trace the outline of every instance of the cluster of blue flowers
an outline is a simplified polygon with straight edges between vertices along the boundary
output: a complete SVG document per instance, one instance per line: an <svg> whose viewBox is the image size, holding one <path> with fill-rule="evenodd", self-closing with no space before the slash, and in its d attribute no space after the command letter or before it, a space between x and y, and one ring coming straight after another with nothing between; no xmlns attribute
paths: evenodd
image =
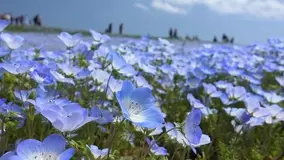
<svg viewBox="0 0 284 160"><path fill-rule="evenodd" d="M197 148L211 143L211 135L203 134L201 119L207 119L212 115L223 112L232 117L231 124L236 133L240 134L255 127L267 124L276 124L284 121L284 110L281 103L284 99L283 93L284 79L284 61L283 42L278 39L269 39L269 45L256 44L244 47L234 46L208 45L195 49L175 46L165 39L151 40L147 37L112 46L104 44L111 39L109 36L90 30L93 39L92 43L84 42L80 34L72 35L64 31L58 37L67 50L53 51L46 50L39 46L21 50L21 46L25 43L24 38L7 33L3 31L10 23L0 19L0 37L2 44L0 48L0 80L1 93L0 108L0 155L3 154L0 160L30 160L34 159L67 160L76 157L76 159L115 159L120 149L113 146L121 141L128 143L134 148L141 148L137 152L146 158L150 156L174 157L160 144L164 144L165 137L177 143L187 150L191 150L197 154ZM178 101L186 98L188 104L182 121L173 121L169 116L177 111L177 106L170 106L164 107L169 101ZM278 90L263 88L264 79L272 74ZM138 146L135 142L135 138L142 134L142 145ZM214 102L217 98L222 104L222 108L214 107ZM166 99L171 91L176 99ZM244 103L243 107L235 107L237 103ZM226 77L221 80L218 76ZM13 132L18 134L14 137ZM13 137L16 141L12 142Z"/></svg>

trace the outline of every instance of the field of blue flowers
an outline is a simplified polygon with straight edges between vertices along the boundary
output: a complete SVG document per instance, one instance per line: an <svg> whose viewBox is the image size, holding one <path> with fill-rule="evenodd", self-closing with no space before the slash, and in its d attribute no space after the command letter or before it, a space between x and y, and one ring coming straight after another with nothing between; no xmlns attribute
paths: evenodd
<svg viewBox="0 0 284 160"><path fill-rule="evenodd" d="M46 50L43 45L24 47L25 41L23 37L8 33L4 30L10 23L6 21L0 19L0 160L81 160L106 159L117 160L121 159L162 160L183 160L187 159L214 160L279 160L284 159L284 40L274 38L269 39L267 44L256 44L245 46L205 45L195 48L172 44L166 39L150 40L146 35L139 40L131 40L117 45L103 45L112 39L108 36L91 30L92 38L92 43L83 41L80 34L71 35L65 31L59 34L60 45L65 46L65 50Z"/></svg>

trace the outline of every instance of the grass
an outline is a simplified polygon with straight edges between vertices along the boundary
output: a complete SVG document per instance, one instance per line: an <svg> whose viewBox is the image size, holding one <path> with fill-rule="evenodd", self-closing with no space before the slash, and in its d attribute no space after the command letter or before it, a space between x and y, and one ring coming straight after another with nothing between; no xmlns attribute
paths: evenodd
<svg viewBox="0 0 284 160"><path fill-rule="evenodd" d="M64 29L56 27L46 27L28 26L21 26L11 25L7 27L6 30L10 32L24 32L47 33L51 33L58 34L61 32L65 31L71 33L71 34L80 33L84 36L91 36L90 32L86 30L78 30ZM137 38L137 39L141 37L141 35L127 34L122 35L114 33L115 34L108 34L109 36L114 37L122 37L133 38ZM156 39L159 37L150 36L151 39Z"/></svg>

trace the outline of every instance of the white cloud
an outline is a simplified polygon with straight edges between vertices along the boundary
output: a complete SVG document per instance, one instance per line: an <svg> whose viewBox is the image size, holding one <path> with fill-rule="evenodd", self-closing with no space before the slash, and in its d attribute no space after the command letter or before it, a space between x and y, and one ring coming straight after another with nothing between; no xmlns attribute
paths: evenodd
<svg viewBox="0 0 284 160"><path fill-rule="evenodd" d="M160 0L153 0L151 6L156 9L168 12L168 13L177 14L185 14L183 15L187 14L186 10L180 7L175 6L171 4L166 1Z"/></svg>
<svg viewBox="0 0 284 160"><path fill-rule="evenodd" d="M145 10L149 10L149 8L143 4L139 3L135 3L134 6L140 9Z"/></svg>
<svg viewBox="0 0 284 160"><path fill-rule="evenodd" d="M225 14L242 14L253 15L253 16L269 18L276 19L284 19L284 2L279 0L153 0L152 3L152 7L154 3L157 9L158 8L166 10L172 10L172 12L175 12L186 13L186 9L188 6L201 5L207 6L209 8L214 11Z"/></svg>

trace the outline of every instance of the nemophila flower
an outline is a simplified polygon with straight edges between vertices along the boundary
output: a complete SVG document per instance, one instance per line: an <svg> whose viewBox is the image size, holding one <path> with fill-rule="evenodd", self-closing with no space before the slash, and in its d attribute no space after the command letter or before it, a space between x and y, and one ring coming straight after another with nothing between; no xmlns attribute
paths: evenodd
<svg viewBox="0 0 284 160"><path fill-rule="evenodd" d="M112 122L113 122L114 118L111 112L110 111L101 109L97 107L92 107L90 112L90 116L95 118L94 121L99 124L106 124Z"/></svg>
<svg viewBox="0 0 284 160"><path fill-rule="evenodd" d="M108 148L102 149L102 150L97 147L98 146L92 145L88 146L87 144L87 146L90 150L95 159L99 158L103 158L108 154L109 150Z"/></svg>
<svg viewBox="0 0 284 160"><path fill-rule="evenodd" d="M217 88L221 89L225 89L229 87L232 87L232 84L225 81L220 81L222 80L216 82L213 84L215 84Z"/></svg>
<svg viewBox="0 0 284 160"><path fill-rule="evenodd" d="M116 92L120 91L122 87L123 83L123 81L122 80L118 80L112 77L111 76L109 83L109 87L111 90L111 91L115 93Z"/></svg>
<svg viewBox="0 0 284 160"><path fill-rule="evenodd" d="M14 91L14 93L15 97L24 102L25 102L29 99L28 98L33 91L34 90L18 90Z"/></svg>
<svg viewBox="0 0 284 160"><path fill-rule="evenodd" d="M264 93L264 96L266 100L270 103L278 103L284 100L284 97L278 95L274 92L267 92L269 93Z"/></svg>
<svg viewBox="0 0 284 160"><path fill-rule="evenodd" d="M284 87L284 76L279 76L275 77L276 81L283 87Z"/></svg>
<svg viewBox="0 0 284 160"><path fill-rule="evenodd" d="M201 121L202 114L200 110L198 109L193 108L190 113L187 117L186 119L185 130L185 135L189 142L189 143L194 144L198 144L200 140L202 133L202 131L199 125Z"/></svg>
<svg viewBox="0 0 284 160"><path fill-rule="evenodd" d="M56 82L52 76L49 71L45 70L38 70L37 69L33 70L30 74L31 78L41 85L45 86L47 85L51 85L55 83Z"/></svg>
<svg viewBox="0 0 284 160"><path fill-rule="evenodd" d="M174 125L173 123L169 122L168 121L165 125L166 131L169 137L173 139L177 139L178 142L182 144L184 144L184 140L185 138L184 136L179 129L175 126Z"/></svg>
<svg viewBox="0 0 284 160"><path fill-rule="evenodd" d="M0 32L1 32L11 23L9 21L0 19Z"/></svg>
<svg viewBox="0 0 284 160"><path fill-rule="evenodd" d="M63 73L69 76L71 75L75 75L79 73L81 70L78 66L73 66L69 64L65 63L60 63L62 64L57 64L57 65L59 68L60 69L64 72Z"/></svg>
<svg viewBox="0 0 284 160"><path fill-rule="evenodd" d="M199 68L195 68L192 72L193 75L197 78L202 80L206 78L206 76Z"/></svg>
<svg viewBox="0 0 284 160"><path fill-rule="evenodd" d="M240 86L237 86L233 87L228 87L226 90L226 92L229 98L235 100L243 100L245 98L246 94L246 89L244 87Z"/></svg>
<svg viewBox="0 0 284 160"><path fill-rule="evenodd" d="M192 89L198 88L200 86L201 82L201 80L197 78L188 78L186 82L186 86L187 85Z"/></svg>
<svg viewBox="0 0 284 160"><path fill-rule="evenodd" d="M258 98L255 96L251 96L247 97L244 101L246 106L246 108L249 114L250 113L253 117L257 117L257 118L266 116L270 114L269 110L266 108L261 107L259 102L259 98Z"/></svg>
<svg viewBox="0 0 284 160"><path fill-rule="evenodd" d="M31 64L26 61L16 61L18 62L13 62L7 63L9 62L0 63L0 67L4 69L12 74L22 74L28 72L29 72L30 68L32 67Z"/></svg>
<svg viewBox="0 0 284 160"><path fill-rule="evenodd" d="M6 105L6 103L2 103L0 106L0 113L6 115L10 114L8 113L13 113L16 117L21 118L25 117L23 115L23 109L17 105L11 102L7 103Z"/></svg>
<svg viewBox="0 0 284 160"><path fill-rule="evenodd" d="M207 94L211 97L220 97L222 94L222 92L218 91L214 85L213 84L209 84L203 83L203 87L206 94Z"/></svg>
<svg viewBox="0 0 284 160"><path fill-rule="evenodd" d="M212 75L215 74L215 70L211 68L210 68L207 66L202 65L200 69L201 69L202 72L208 75Z"/></svg>
<svg viewBox="0 0 284 160"><path fill-rule="evenodd" d="M28 139L21 142L17 145L16 151L16 155L15 155L9 158L12 160L47 160L45 159L52 160L70 160L76 151L72 148L65 150L66 142L66 141L63 136L55 134L52 134L44 139L43 142L33 139Z"/></svg>
<svg viewBox="0 0 284 160"><path fill-rule="evenodd" d="M81 40L82 39L82 35L81 34L77 34L71 35L69 33L65 32L61 32L59 36L58 34L58 38L68 47L73 47L78 44Z"/></svg>
<svg viewBox="0 0 284 160"><path fill-rule="evenodd" d="M262 87L257 85L251 84L250 83L250 88L251 88L253 92L259 95L264 95L264 93L267 93L261 88Z"/></svg>
<svg viewBox="0 0 284 160"><path fill-rule="evenodd" d="M244 73L244 70L233 67L231 68L227 68L227 71L230 75L235 76L239 76Z"/></svg>
<svg viewBox="0 0 284 160"><path fill-rule="evenodd" d="M45 107L41 112L41 114L49 120L55 128L62 132L71 132L76 130L80 128L84 125L90 122L95 120L95 118L89 116L88 112L89 111L84 108L79 107L79 105L75 103L69 103L71 104L67 104L62 107L57 106L53 105L49 107Z"/></svg>
<svg viewBox="0 0 284 160"><path fill-rule="evenodd" d="M91 73L92 72L87 69L83 69L75 75L75 78L78 79L84 79L90 76Z"/></svg>
<svg viewBox="0 0 284 160"><path fill-rule="evenodd" d="M284 121L284 109L279 106L279 105L274 104L272 105L265 105L265 107L269 110L270 114L269 115L265 117L265 122L269 124L273 124L281 121Z"/></svg>
<svg viewBox="0 0 284 160"><path fill-rule="evenodd" d="M111 52L110 57L112 61L112 65L114 69L118 70L118 72L126 76L132 76L136 74L137 72L132 66L127 63L126 62L124 58L116 52Z"/></svg>
<svg viewBox="0 0 284 160"><path fill-rule="evenodd" d="M73 84L71 85L75 85L75 83L72 78L67 78L61 74L56 71L51 70L50 72L51 74L54 78L55 79L59 82Z"/></svg>
<svg viewBox="0 0 284 160"><path fill-rule="evenodd" d="M196 98L190 93L187 95L187 100L189 101L190 105L196 108L205 108L205 107L198 99L194 99Z"/></svg>
<svg viewBox="0 0 284 160"><path fill-rule="evenodd" d="M138 87L146 87L152 89L154 88L147 82L147 81L144 77L140 76L135 76L134 79L135 80Z"/></svg>
<svg viewBox="0 0 284 160"><path fill-rule="evenodd" d="M99 69L95 69L91 74L91 75L93 78L95 80L99 83L104 83L106 84L110 75L109 73L103 70Z"/></svg>
<svg viewBox="0 0 284 160"><path fill-rule="evenodd" d="M139 67L145 71L147 73L149 73L155 75L157 71L156 67L150 64L150 62L145 58L147 57L140 57L138 63Z"/></svg>
<svg viewBox="0 0 284 160"><path fill-rule="evenodd" d="M99 33L91 29L89 30L92 35L92 36L95 41L94 43L95 45L106 42L106 41L110 40L110 37L108 35L102 34Z"/></svg>
<svg viewBox="0 0 284 160"><path fill-rule="evenodd" d="M24 39L23 37L19 36L14 36L10 34L6 33L2 33L1 32L0 37L6 44L10 49L14 50L19 48L23 45Z"/></svg>
<svg viewBox="0 0 284 160"><path fill-rule="evenodd" d="M15 157L15 153L13 152L8 152L4 154L0 157L0 160L15 160L17 159L13 159L11 158ZM1 135L1 130L0 133Z"/></svg>
<svg viewBox="0 0 284 160"><path fill-rule="evenodd" d="M196 147L210 143L211 141L209 137L209 136L202 134L202 131L199 125L201 121L201 112L199 109L193 108L192 108L191 112L188 114L184 128L185 137L186 139L185 143L192 148L193 152L196 153L196 151L194 147Z"/></svg>
<svg viewBox="0 0 284 160"><path fill-rule="evenodd" d="M0 57L3 57L9 54L10 54L10 50L6 48L2 47L0 47Z"/></svg>
<svg viewBox="0 0 284 160"><path fill-rule="evenodd" d="M149 135L150 136L158 135L162 133L163 132L162 127L158 127L154 129Z"/></svg>
<svg viewBox="0 0 284 160"><path fill-rule="evenodd" d="M116 97L118 101L124 117L125 118L138 126L142 127L151 128L151 129L156 128L162 126L164 122L164 118L162 113L155 105L155 99L152 94L150 89L148 88L135 88L133 84L130 81L126 80L123 84L121 91L120 91L116 93Z"/></svg>
<svg viewBox="0 0 284 160"><path fill-rule="evenodd" d="M212 108L212 109L208 107L203 107L205 108L200 108L201 111L203 116L206 118L209 116L207 115L211 115L214 114L218 112L216 109Z"/></svg>
<svg viewBox="0 0 284 160"><path fill-rule="evenodd" d="M255 78L255 77L245 74L241 76L242 78L246 80L252 84L260 85L261 83L261 81L260 80Z"/></svg>
<svg viewBox="0 0 284 160"><path fill-rule="evenodd" d="M160 156L164 156L168 155L168 154L167 150L163 147L158 146L158 145L155 140L150 140L148 137L146 140L147 144L148 142L149 147L151 147L150 149L153 154Z"/></svg>

